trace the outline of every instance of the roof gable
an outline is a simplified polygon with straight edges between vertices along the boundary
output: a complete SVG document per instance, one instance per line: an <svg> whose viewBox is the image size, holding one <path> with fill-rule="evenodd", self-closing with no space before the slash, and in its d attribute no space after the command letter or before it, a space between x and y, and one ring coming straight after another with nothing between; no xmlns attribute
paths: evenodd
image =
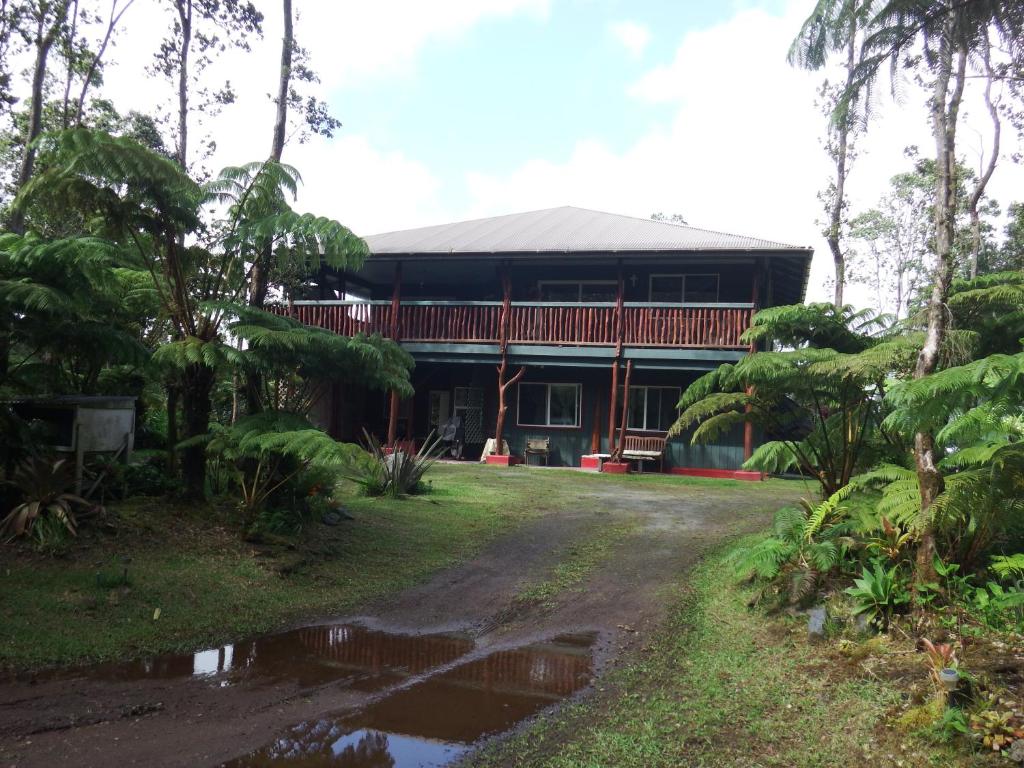
<svg viewBox="0 0 1024 768"><path fill-rule="evenodd" d="M372 254L512 253L539 252L738 251L807 251L811 249L757 238L718 232L684 225L602 212L569 206L546 209L373 235L365 238Z"/></svg>

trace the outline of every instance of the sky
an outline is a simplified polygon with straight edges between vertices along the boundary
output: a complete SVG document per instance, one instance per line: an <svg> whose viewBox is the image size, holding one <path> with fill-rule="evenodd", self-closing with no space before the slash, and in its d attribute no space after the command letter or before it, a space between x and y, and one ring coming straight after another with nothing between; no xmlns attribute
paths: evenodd
<svg viewBox="0 0 1024 768"><path fill-rule="evenodd" d="M568 204L647 218L653 212L680 213L691 225L815 247L808 299L828 299L832 264L821 233L819 191L828 182L830 167L820 143L826 124L814 101L824 74L801 71L786 63L788 47L813 4L810 0L431 0L376 0L372 2L296 0L296 35L322 80L317 91L344 125L333 138L289 143L282 159L298 168L304 179L295 208L338 219L360 235ZM228 50L206 73L211 81L230 79L239 101L202 127L218 135L217 151L207 162L212 168L264 158L269 150L281 35L279 3L259 1L266 18L264 35L249 54ZM902 150L909 144L931 149L923 95L911 83L900 83L901 99L891 99L887 82L878 91L867 136L862 140L849 182L853 212L870 207L884 191L890 176L909 167ZM142 73L171 17L157 0L137 0L106 75L105 89L121 108L160 109L170 95L167 84ZM964 159L975 167L989 131L975 93L969 93L960 146ZM1024 173L1008 159L1017 146L1007 141L1006 157L991 183L992 196L1008 203L1022 187ZM868 292L854 288L852 299L863 306L873 303Z"/></svg>

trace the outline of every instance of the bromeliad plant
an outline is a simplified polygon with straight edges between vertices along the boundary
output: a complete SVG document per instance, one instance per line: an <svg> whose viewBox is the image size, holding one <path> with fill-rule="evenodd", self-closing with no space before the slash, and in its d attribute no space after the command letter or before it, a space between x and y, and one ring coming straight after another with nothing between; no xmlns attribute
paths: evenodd
<svg viewBox="0 0 1024 768"><path fill-rule="evenodd" d="M66 460L53 461L37 457L26 460L16 467L9 482L21 493L24 500L12 509L0 523L0 535L10 540L22 536L33 536L41 549L59 545L68 535L77 536L78 523L75 513L75 507L88 507L90 502L70 492L74 481Z"/></svg>
<svg viewBox="0 0 1024 768"><path fill-rule="evenodd" d="M910 603L910 593L898 566L886 567L881 561L876 559L870 565L863 568L859 578L854 579L854 584L845 591L855 602L854 614L863 614L882 631L887 630L893 615L899 607Z"/></svg>

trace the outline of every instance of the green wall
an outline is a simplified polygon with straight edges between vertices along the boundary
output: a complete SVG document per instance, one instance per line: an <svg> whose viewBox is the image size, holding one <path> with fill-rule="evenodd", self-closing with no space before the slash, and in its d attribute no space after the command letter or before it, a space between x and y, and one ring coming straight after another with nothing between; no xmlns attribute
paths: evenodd
<svg viewBox="0 0 1024 768"><path fill-rule="evenodd" d="M581 412L581 428L550 428L518 425L516 387L509 389L509 408L506 419L505 438L514 454L522 455L528 437L551 437L551 465L579 466L580 456L590 453L596 404L601 452L609 453L607 439L611 367L592 368L549 365L529 367L523 381L546 383L578 383L582 385ZM457 386L475 386L484 390L483 424L486 435L493 435L497 410L497 374L494 365L470 365L422 362L418 364L413 377L417 393L412 404L415 437L422 439L429 433L428 416L430 390L452 390ZM706 445L690 445L688 436L684 435L669 441L665 466L735 469L742 464L742 429L738 429L717 443ZM666 371L635 368L630 382L635 385L679 386L682 390L700 374L692 371ZM478 455L483 445L469 447ZM374 415L383 408L373 408ZM620 385L624 373L620 371ZM516 370L510 365L510 374Z"/></svg>

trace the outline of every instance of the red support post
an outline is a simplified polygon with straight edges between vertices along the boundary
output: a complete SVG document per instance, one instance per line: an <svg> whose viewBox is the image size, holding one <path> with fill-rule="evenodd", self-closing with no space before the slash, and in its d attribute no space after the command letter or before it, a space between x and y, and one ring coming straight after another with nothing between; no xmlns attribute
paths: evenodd
<svg viewBox="0 0 1024 768"><path fill-rule="evenodd" d="M632 360L627 360L624 384L623 405L617 446L612 455L612 462L621 462L622 456L625 446L625 441L628 419L628 411L630 395L630 384L632 368Z"/></svg>
<svg viewBox="0 0 1024 768"><path fill-rule="evenodd" d="M744 462L750 459L753 453L754 447L754 440L753 423L749 420L749 415L752 410L751 406L749 404L745 409L748 415L748 419L744 424ZM760 269L754 271L752 289L752 297L751 301L753 305L751 312L751 317L756 310L759 296L760 276ZM756 345L751 341L748 351L751 355L756 351ZM753 395L754 391L752 387L747 387L747 395Z"/></svg>
<svg viewBox="0 0 1024 768"><path fill-rule="evenodd" d="M399 319L401 274L402 272L400 260L395 266L390 324L390 336L395 342L399 341L400 328ZM397 440L397 427L399 411L399 397L396 390L391 390L390 394L389 415L387 441L387 447L394 448Z"/></svg>

